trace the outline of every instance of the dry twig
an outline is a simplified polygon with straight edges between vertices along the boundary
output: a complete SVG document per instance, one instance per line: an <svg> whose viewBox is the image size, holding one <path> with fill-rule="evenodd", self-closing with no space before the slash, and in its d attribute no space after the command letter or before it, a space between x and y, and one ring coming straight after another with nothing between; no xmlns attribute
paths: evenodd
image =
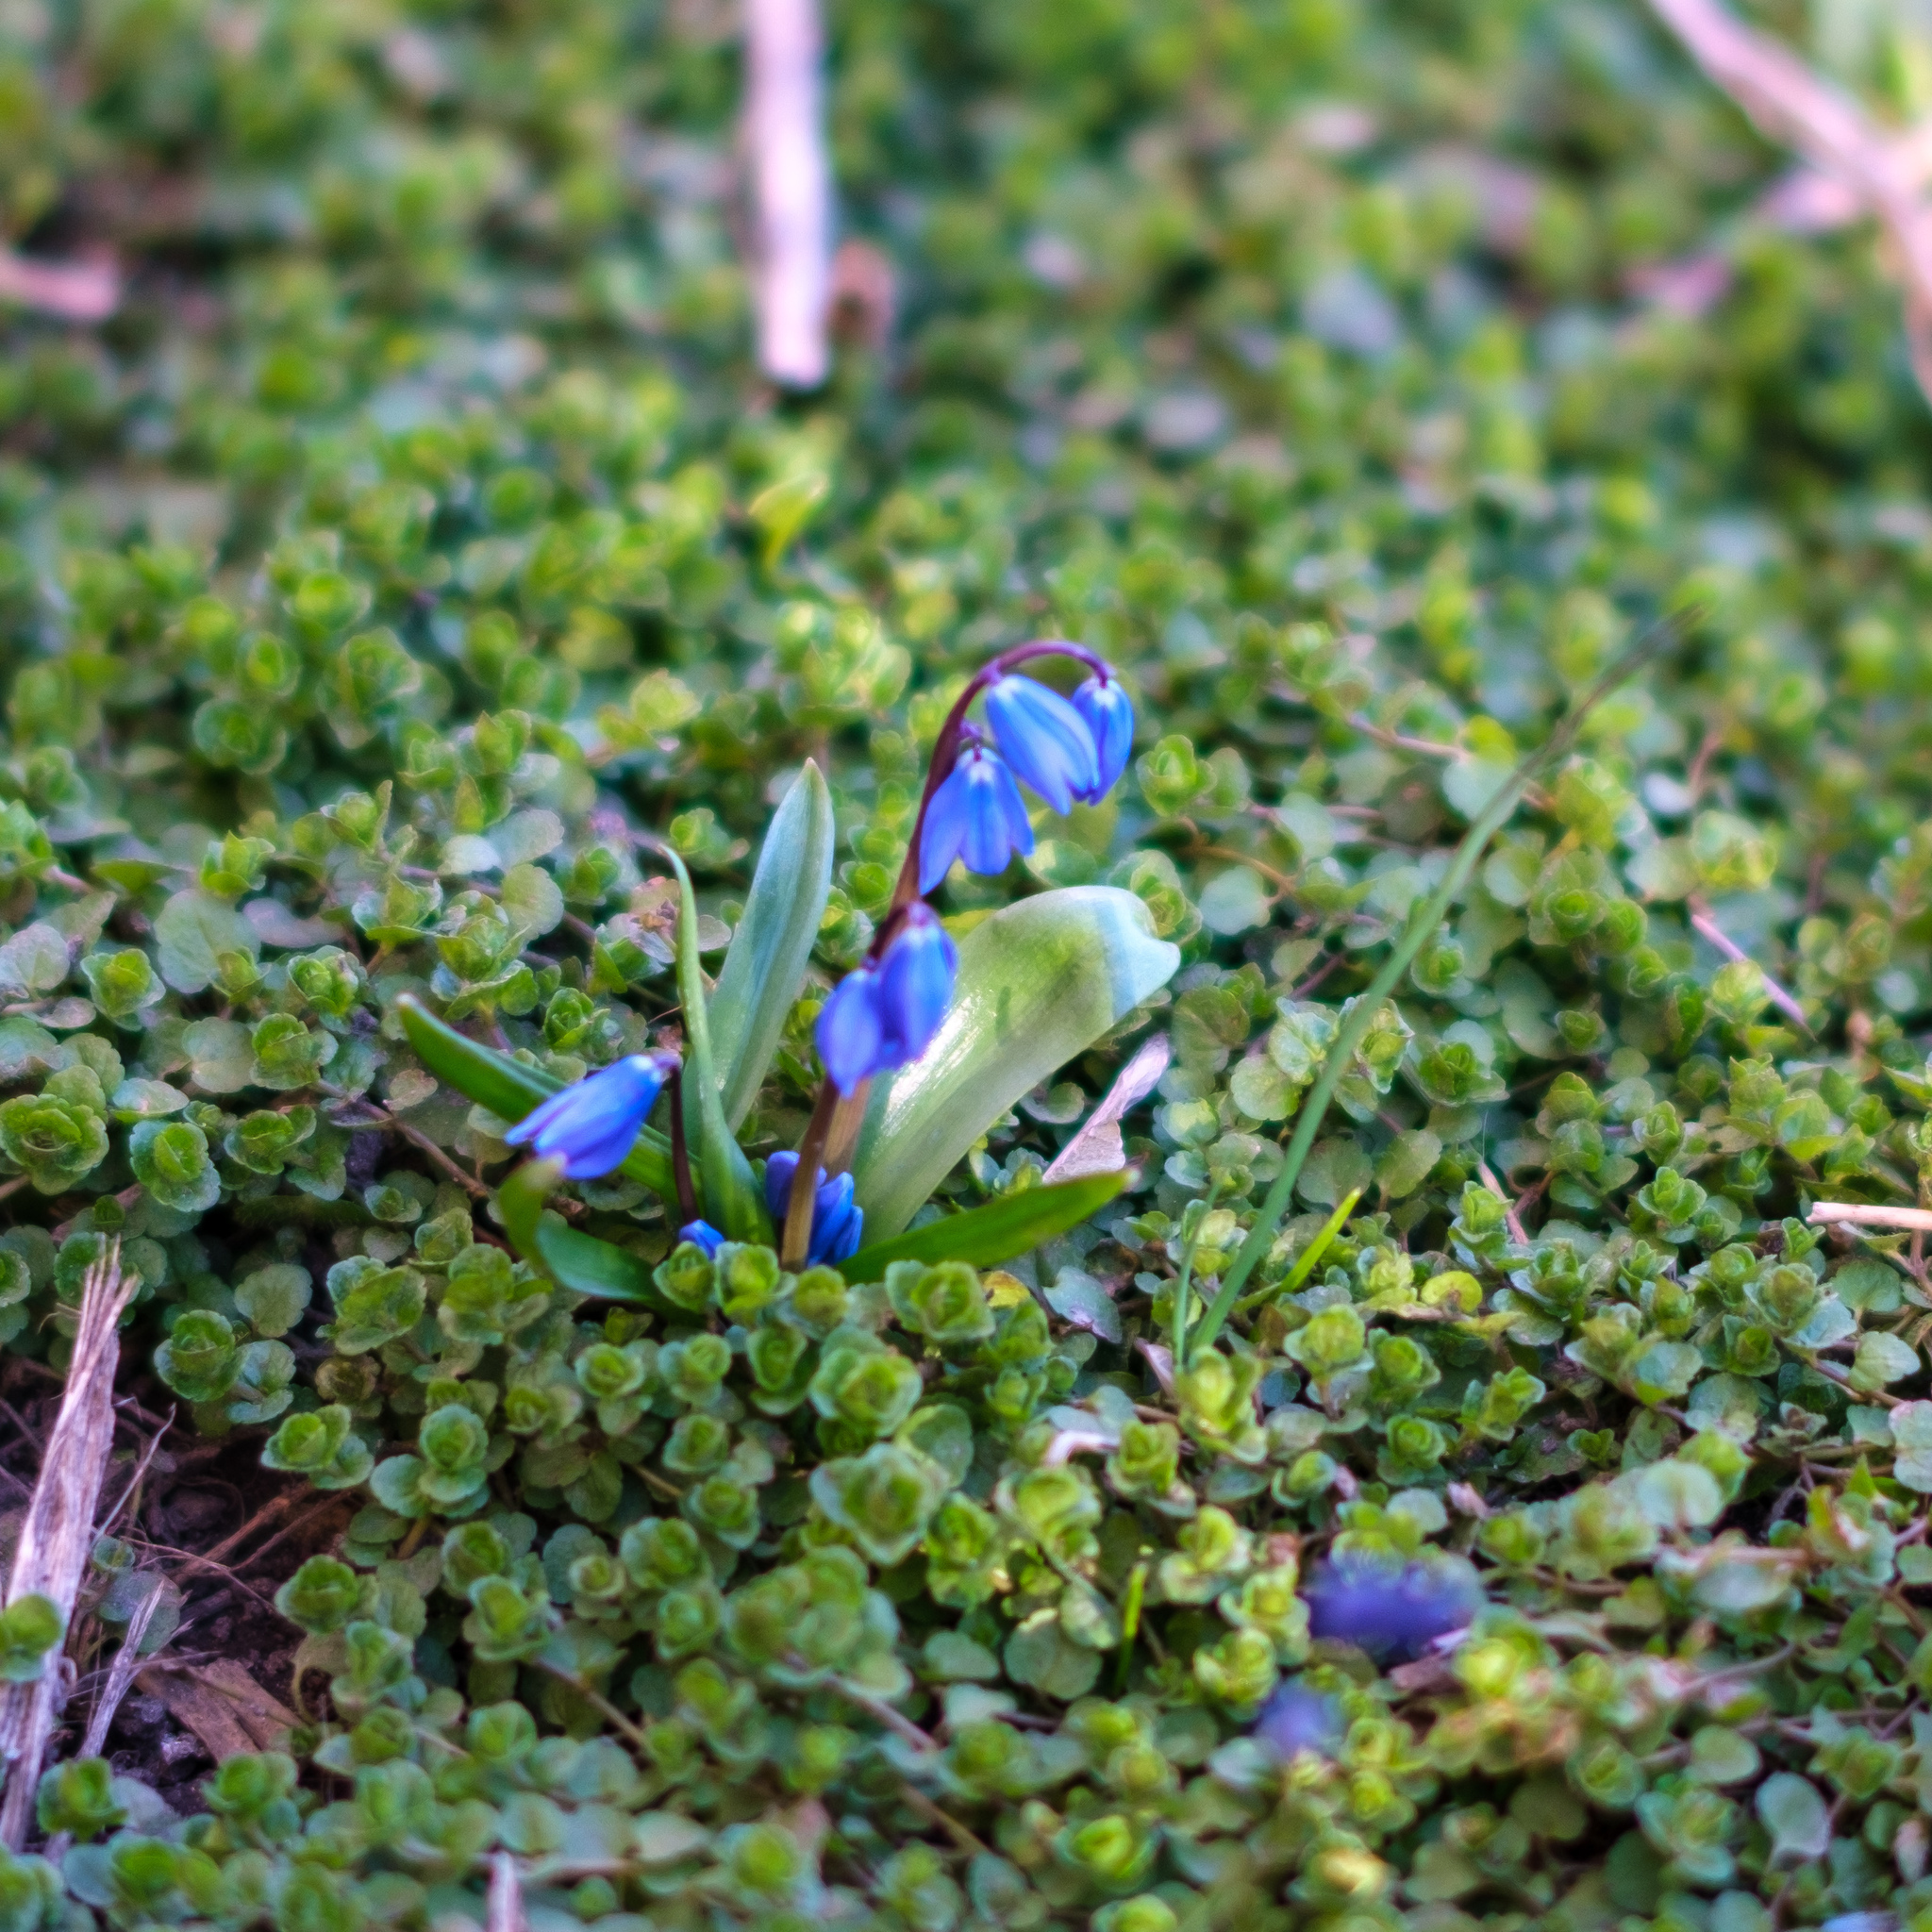
<svg viewBox="0 0 1932 1932"><path fill-rule="evenodd" d="M122 1274L118 1241L113 1241L84 1276L77 1330L61 1404L33 1495L23 1523L6 1594L9 1605L31 1593L49 1599L67 1626L93 1541L93 1527L114 1427L113 1385L118 1360L117 1322L140 1277ZM65 1691L64 1656L49 1656L35 1682L0 1688L0 1757L8 1768L4 1801L0 1803L0 1840L16 1852L25 1840L45 1747Z"/></svg>
<svg viewBox="0 0 1932 1932"><path fill-rule="evenodd" d="M1791 50L1738 20L1714 0L1650 0L1654 11L1674 31L1710 80L1741 108L1768 139L1789 146L1880 220L1891 245L1894 271L1904 284L1906 334L1912 365L1923 392L1932 402L1932 225L1918 194L1924 175L1916 153L1879 128L1854 99L1817 75Z"/></svg>
<svg viewBox="0 0 1932 1932"><path fill-rule="evenodd" d="M747 81L744 125L753 175L758 360L764 374L785 387L813 390L824 381L829 368L827 328L831 293L831 177L823 131L822 32L815 0L746 0Z"/></svg>

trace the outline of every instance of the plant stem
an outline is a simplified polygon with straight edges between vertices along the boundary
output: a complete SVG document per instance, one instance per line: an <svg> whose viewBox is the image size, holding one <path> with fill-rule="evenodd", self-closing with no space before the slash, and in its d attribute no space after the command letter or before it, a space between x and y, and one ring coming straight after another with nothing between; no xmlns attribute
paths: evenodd
<svg viewBox="0 0 1932 1932"><path fill-rule="evenodd" d="M1689 624L1687 615L1661 622L1583 692L1540 748L1529 754L1499 788L1466 832L1441 883L1414 916L1368 988L1356 997L1299 1116L1280 1170L1194 1341L1196 1352L1212 1345L1235 1307L1242 1287L1269 1250L1334 1094L1385 1002L1422 948L1434 934L1479 860L1491 837L1505 824L1537 774L1571 747L1585 718L1600 700L1629 678L1641 663L1674 640Z"/></svg>
<svg viewBox="0 0 1932 1932"><path fill-rule="evenodd" d="M1199 1218L1185 1246L1175 1291L1175 1302L1172 1329L1172 1349L1176 1372L1185 1368L1193 1265L1202 1224L1212 1210L1221 1190L1221 1179L1217 1176L1211 1182Z"/></svg>
<svg viewBox="0 0 1932 1932"><path fill-rule="evenodd" d="M1361 1197L1362 1189L1356 1189L1346 1195L1282 1281L1257 1291L1238 1304L1235 1312L1241 1313L1296 1291L1307 1279L1348 1220Z"/></svg>
<svg viewBox="0 0 1932 1932"><path fill-rule="evenodd" d="M669 1079L669 1108L671 1131L673 1177L682 1224L688 1224L700 1218L689 1158L684 1106L682 1063Z"/></svg>

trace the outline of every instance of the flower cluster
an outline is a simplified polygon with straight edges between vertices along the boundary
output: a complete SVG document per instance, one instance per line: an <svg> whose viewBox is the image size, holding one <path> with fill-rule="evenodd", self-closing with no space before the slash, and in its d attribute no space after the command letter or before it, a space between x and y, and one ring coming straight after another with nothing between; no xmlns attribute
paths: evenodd
<svg viewBox="0 0 1932 1932"><path fill-rule="evenodd" d="M841 1095L850 1096L866 1080L916 1060L931 1042L951 1002L957 957L951 941L922 900L942 883L956 859L979 874L997 875L1013 858L1034 851L1034 836L1017 781L1024 781L1058 814L1101 800L1119 778L1130 753L1134 724L1131 703L1115 674L1078 646L1053 642L1024 645L1004 656L969 684L941 733L929 791L914 834L907 870L920 896L882 931L882 947L839 984L820 1015L816 1038L828 1078ZM1047 652L1076 657L1093 667L1071 701L1036 680L1010 673L1008 663ZM992 743L964 720L968 705L982 693Z"/></svg>

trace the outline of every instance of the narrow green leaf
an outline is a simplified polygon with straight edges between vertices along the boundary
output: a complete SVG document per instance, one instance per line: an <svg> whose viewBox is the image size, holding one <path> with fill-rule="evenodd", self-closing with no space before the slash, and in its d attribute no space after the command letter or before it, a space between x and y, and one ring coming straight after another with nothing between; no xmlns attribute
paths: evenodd
<svg viewBox="0 0 1932 1932"><path fill-rule="evenodd" d="M830 892L836 827L829 791L816 763L808 760L778 807L768 830L746 903L708 1005L709 1034L727 1124L735 1129L749 1112L779 1043L787 1019L801 988Z"/></svg>
<svg viewBox="0 0 1932 1932"><path fill-rule="evenodd" d="M547 1209L544 1203L559 1178L555 1163L532 1160L519 1167L499 1187L496 1199L498 1216L516 1251L568 1291L603 1299L646 1305L665 1313L674 1311L656 1289L651 1270L643 1261L606 1241L572 1229L559 1214Z"/></svg>
<svg viewBox="0 0 1932 1932"><path fill-rule="evenodd" d="M710 1038L707 994L700 967L695 897L687 868L674 849L657 847L675 871L681 894L676 969L685 1036L683 1089L687 1141L695 1152L698 1185L706 1219L733 1241L768 1242L773 1239L769 1220L752 1171L725 1119Z"/></svg>
<svg viewBox="0 0 1932 1932"><path fill-rule="evenodd" d="M1178 947L1156 938L1147 908L1134 894L1110 887L1076 887L1041 894L1004 908L980 923L960 941L958 979L953 1006L926 1054L874 1092L854 1165L857 1196L869 1228L881 1237L898 1235L949 1171L1022 1096L1096 1041L1167 982L1180 962Z"/></svg>
<svg viewBox="0 0 1932 1932"><path fill-rule="evenodd" d="M1321 1073L1303 1104L1280 1170L1192 1342L1191 1352L1195 1357L1211 1345L1238 1302L1241 1288L1269 1250L1333 1095L1379 1010L1425 942L1437 930L1492 837L1511 816L1522 794L1541 770L1570 748L1585 717L1604 696L1628 680L1640 664L1678 635L1690 619L1687 615L1658 625L1576 699L1541 746L1528 754L1495 791L1465 834L1435 891L1412 913L1405 931L1366 990L1352 1002L1349 1016L1338 1031Z"/></svg>
<svg viewBox="0 0 1932 1932"><path fill-rule="evenodd" d="M413 994L404 993L396 1002L409 1043L430 1072L504 1120L515 1124L564 1085L551 1074L466 1038L430 1012ZM646 1125L620 1171L669 1199L675 1198L668 1138Z"/></svg>
<svg viewBox="0 0 1932 1932"><path fill-rule="evenodd" d="M869 1245L839 1266L848 1282L877 1281L893 1261L964 1260L977 1267L990 1266L1025 1253L1083 1222L1124 1190L1128 1174L1123 1172L1088 1176L1075 1181L1028 1188Z"/></svg>
<svg viewBox="0 0 1932 1932"><path fill-rule="evenodd" d="M525 1259L539 1266L543 1265L538 1242L538 1230L546 1201L561 1175L558 1164L552 1161L529 1160L517 1167L498 1188L495 1204L498 1216L516 1251Z"/></svg>
<svg viewBox="0 0 1932 1932"><path fill-rule="evenodd" d="M651 1307L661 1312L676 1312L655 1288L650 1268L639 1258L610 1243L571 1228L557 1213L545 1212L535 1233L541 1264L562 1287L578 1293Z"/></svg>

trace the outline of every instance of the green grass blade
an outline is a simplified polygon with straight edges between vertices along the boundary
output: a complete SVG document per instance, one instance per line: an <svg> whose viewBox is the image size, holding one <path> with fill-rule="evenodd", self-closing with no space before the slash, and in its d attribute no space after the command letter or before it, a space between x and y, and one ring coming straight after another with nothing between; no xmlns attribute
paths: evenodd
<svg viewBox="0 0 1932 1932"><path fill-rule="evenodd" d="M683 1091L687 1140L696 1154L697 1179L705 1218L731 1240L769 1243L772 1232L759 1190L725 1117L709 1031L708 1000L700 969L695 897L687 868L676 852L660 845L658 849L675 869L681 891L676 969L685 1041Z"/></svg>
<svg viewBox="0 0 1932 1932"><path fill-rule="evenodd" d="M927 1263L960 1259L981 1268L1008 1260L1084 1222L1124 1189L1127 1174L1120 1172L1024 1190L865 1247L839 1267L848 1281L863 1283L880 1279L891 1263L904 1259Z"/></svg>
<svg viewBox="0 0 1932 1932"><path fill-rule="evenodd" d="M709 1003L708 1024L727 1125L735 1129L749 1112L779 1044L789 1013L802 985L830 892L836 830L830 792L817 765L808 759L772 819L745 906Z"/></svg>
<svg viewBox="0 0 1932 1932"><path fill-rule="evenodd" d="M1285 1153L1282 1167L1191 1344L1194 1355L1212 1345L1235 1307L1243 1286L1269 1250L1332 1098L1380 1008L1425 942L1433 936L1496 831L1508 820L1524 791L1545 766L1567 752L1586 716L1603 697L1627 680L1641 663L1672 641L1691 620L1689 612L1657 626L1579 697L1541 746L1526 756L1498 789L1467 831L1439 886L1416 913L1368 988L1356 999L1303 1106Z"/></svg>

